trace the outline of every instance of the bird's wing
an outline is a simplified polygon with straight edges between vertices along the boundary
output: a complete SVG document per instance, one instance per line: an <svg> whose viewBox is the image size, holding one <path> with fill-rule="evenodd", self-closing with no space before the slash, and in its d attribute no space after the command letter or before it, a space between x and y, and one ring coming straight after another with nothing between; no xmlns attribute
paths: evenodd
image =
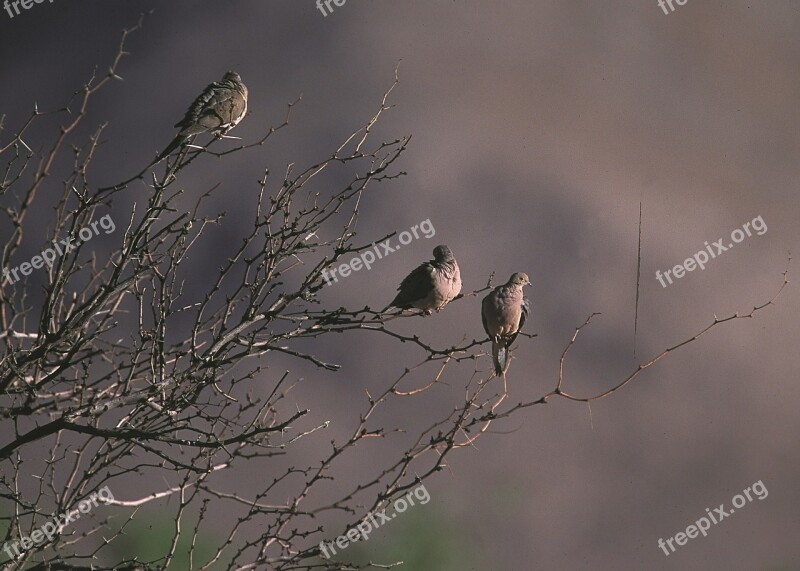
<svg viewBox="0 0 800 571"><path fill-rule="evenodd" d="M529 314L530 308L530 302L528 298L523 298L521 306L521 313L518 326L516 331L509 338L507 346L511 346L515 340L527 319Z"/></svg>
<svg viewBox="0 0 800 571"><path fill-rule="evenodd" d="M518 328L518 331L521 330L529 315L531 309L530 304L530 300L527 298L523 298L522 305L522 312Z"/></svg>
<svg viewBox="0 0 800 571"><path fill-rule="evenodd" d="M221 87L218 82L213 82L204 89L194 100L187 110L183 118L173 126L176 128L185 128L190 126L195 123L197 118L208 105L213 96L215 91Z"/></svg>
<svg viewBox="0 0 800 571"><path fill-rule="evenodd" d="M230 106L237 107L235 99L241 99L242 95L237 90L218 82L213 82L193 101L182 120L175 125L176 128L188 129L196 125L201 119L216 116L220 126L229 119L221 116L219 112Z"/></svg>
<svg viewBox="0 0 800 571"><path fill-rule="evenodd" d="M400 307L426 298L434 287L432 276L433 267L427 262L416 268L409 274L405 277L398 288L399 292L392 303L393 306Z"/></svg>
<svg viewBox="0 0 800 571"><path fill-rule="evenodd" d="M491 293L485 297L482 302L482 309L481 313L482 323L485 331L489 338L493 339L494 337L489 330L486 315L487 309L487 305L489 305L489 298L492 294Z"/></svg>

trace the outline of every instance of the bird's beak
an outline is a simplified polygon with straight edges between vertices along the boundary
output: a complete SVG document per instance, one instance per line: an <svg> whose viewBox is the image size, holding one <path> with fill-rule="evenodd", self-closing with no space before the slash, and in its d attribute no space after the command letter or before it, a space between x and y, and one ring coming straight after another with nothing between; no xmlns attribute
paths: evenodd
<svg viewBox="0 0 800 571"><path fill-rule="evenodd" d="M523 287L526 286L532 286L533 284L529 281L525 283Z"/></svg>

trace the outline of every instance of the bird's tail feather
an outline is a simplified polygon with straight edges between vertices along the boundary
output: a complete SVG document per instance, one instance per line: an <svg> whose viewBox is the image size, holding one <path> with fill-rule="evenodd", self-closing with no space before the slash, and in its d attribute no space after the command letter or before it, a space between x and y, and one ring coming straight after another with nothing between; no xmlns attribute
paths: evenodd
<svg viewBox="0 0 800 571"><path fill-rule="evenodd" d="M162 160L170 154L177 148L186 141L187 137L179 133L170 143L162 153L160 153L151 165L147 167L152 166Z"/></svg>
<svg viewBox="0 0 800 571"><path fill-rule="evenodd" d="M508 352L506 347L501 343L493 342L492 347L493 360L495 369L495 372L498 376L503 374L507 368L508 364Z"/></svg>
<svg viewBox="0 0 800 571"><path fill-rule="evenodd" d="M160 162L188 139L180 134L174 138L164 151L157 156L153 161L142 169L139 173L124 181L111 186L99 188L97 192L102 192L115 189L119 189L136 180L142 177L148 169L149 169Z"/></svg>

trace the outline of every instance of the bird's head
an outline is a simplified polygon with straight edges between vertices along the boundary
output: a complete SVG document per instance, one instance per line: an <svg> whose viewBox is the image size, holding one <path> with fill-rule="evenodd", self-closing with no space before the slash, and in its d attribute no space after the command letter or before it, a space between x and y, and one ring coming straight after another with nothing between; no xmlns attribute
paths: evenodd
<svg viewBox="0 0 800 571"><path fill-rule="evenodd" d="M449 247L445 245L439 245L433 249L433 254L435 261L440 262L451 262L455 259L453 254Z"/></svg>
<svg viewBox="0 0 800 571"><path fill-rule="evenodd" d="M512 274L507 284L507 285L512 286L525 287L523 286L532 285L527 274L520 272Z"/></svg>

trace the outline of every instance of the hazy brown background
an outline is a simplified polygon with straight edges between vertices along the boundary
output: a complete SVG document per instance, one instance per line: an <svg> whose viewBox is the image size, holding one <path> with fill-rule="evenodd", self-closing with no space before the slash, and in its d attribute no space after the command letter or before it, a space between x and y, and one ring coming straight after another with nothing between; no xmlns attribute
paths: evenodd
<svg viewBox="0 0 800 571"><path fill-rule="evenodd" d="M559 357L574 328L593 310L604 313L574 349L567 372L567 388L581 395L599 391L627 375L637 363L632 357L638 208L644 202L638 355L645 359L689 336L714 319L768 300L780 284L788 250L800 250L798 167L800 123L800 5L791 1L690 1L668 16L652 2L585 2L556 0L367 2L351 0L324 18L311 0L199 2L79 1L54 0L10 19L0 11L0 109L11 131L20 125L36 100L42 108L56 108L81 85L95 64L105 71L124 26L132 25L141 10L157 9L128 45L132 54L120 68L125 79L97 97L90 123L110 122L95 183L110 183L135 172L172 138L172 126L198 91L231 67L240 73L250 89L250 114L234 133L249 140L282 119L285 103L303 94L294 123L270 147L222 162L197 165L184 183L190 195L221 179L225 184L215 206L230 211L226 224L249 223L251 203L236 198L253 192L265 165L280 174L289 160L303 164L330 154L335 143L372 114L400 59L400 83L379 133L384 138L414 134L401 166L409 175L382 187L366 201L358 230L366 240L431 219L437 237L415 242L367 272L360 272L321 294L325 303L383 306L401 278L439 243L450 244L460 262L467 289L479 288L493 270L504 280L513 271L528 271L534 282L533 340L520 340L509 374L511 401L535 399L555 384ZM412 558L421 546L443 555L434 569L719 569L800 570L799 334L797 289L792 283L774 308L717 330L653 368L631 385L590 407L561 401L528 410L493 428L512 434L490 435L450 459L450 470L427 482L431 503L377 533L366 547L375 558ZM308 379L297 402L332 420L363 407L363 388L384 386L421 355L368 335L355 335L321 351L344 363L340 374L322 373L280 361ZM655 543L674 534L759 479L770 490L766 500L753 502L667 558ZM653 272L667 269L761 214L770 230L746 241L664 290ZM399 324L441 345L481 335L478 301L471 298L434 317ZM423 515L431 533L409 542L407 527ZM217 267L224 243L197 262ZM265 474L236 474L242 489ZM322 447L339 431L336 426L317 443ZM354 475L371 467L353 465Z"/></svg>

